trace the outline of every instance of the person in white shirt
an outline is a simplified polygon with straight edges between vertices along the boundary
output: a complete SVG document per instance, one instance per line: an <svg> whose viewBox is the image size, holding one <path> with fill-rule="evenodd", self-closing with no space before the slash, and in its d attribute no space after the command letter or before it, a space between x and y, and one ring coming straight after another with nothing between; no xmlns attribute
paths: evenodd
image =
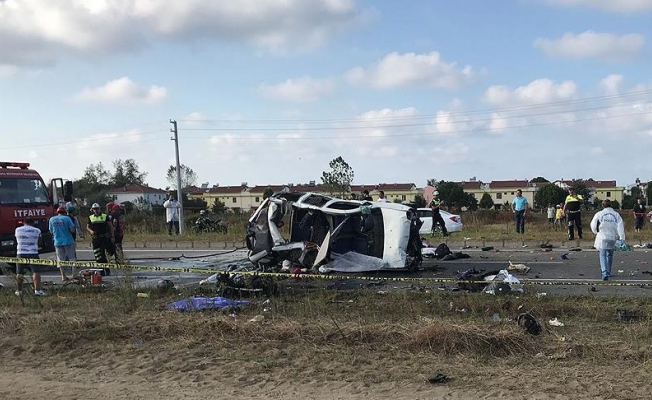
<svg viewBox="0 0 652 400"><path fill-rule="evenodd" d="M625 237L625 232L624 223L621 216L611 206L611 201L607 199L602 202L603 209L595 214L590 225L592 231L596 236L594 246L599 252L602 276L602 280L607 281L611 276L611 269L613 262L614 249L618 238L624 245Z"/></svg>
<svg viewBox="0 0 652 400"><path fill-rule="evenodd" d="M39 254L38 250L39 244L39 239L41 235L40 229L33 226L33 221L30 219L25 219L23 225L15 229L15 234L17 245L17 258L39 259ZM17 289L15 294L21 297L23 288L24 272L25 269L30 269L32 273L34 292L35 296L44 296L47 294L42 290L41 279L41 274L43 271L43 267L35 264L16 263L16 273Z"/></svg>
<svg viewBox="0 0 652 400"><path fill-rule="evenodd" d="M378 202L388 202L387 197L386 199L385 194L383 190L379 191L379 197L377 201Z"/></svg>
<svg viewBox="0 0 652 400"><path fill-rule="evenodd" d="M168 236L172 234L173 227L176 235L179 235L179 226L181 205L173 194L171 194L168 200L165 201L163 205L166 210L166 219L168 232Z"/></svg>
<svg viewBox="0 0 652 400"><path fill-rule="evenodd" d="M549 225L550 226L554 226L556 210L554 205L550 203L547 209L547 217Z"/></svg>

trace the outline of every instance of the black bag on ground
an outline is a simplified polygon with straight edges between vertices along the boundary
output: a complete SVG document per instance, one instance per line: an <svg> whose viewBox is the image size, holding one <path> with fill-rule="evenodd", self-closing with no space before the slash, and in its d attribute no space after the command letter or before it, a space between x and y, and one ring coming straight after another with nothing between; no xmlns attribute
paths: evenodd
<svg viewBox="0 0 652 400"><path fill-rule="evenodd" d="M435 250L435 258L440 259L452 253L450 249L445 243L440 243Z"/></svg>
<svg viewBox="0 0 652 400"><path fill-rule="evenodd" d="M446 255L440 260L444 261L453 260L470 258L471 257L467 254L460 252L450 252L452 253Z"/></svg>

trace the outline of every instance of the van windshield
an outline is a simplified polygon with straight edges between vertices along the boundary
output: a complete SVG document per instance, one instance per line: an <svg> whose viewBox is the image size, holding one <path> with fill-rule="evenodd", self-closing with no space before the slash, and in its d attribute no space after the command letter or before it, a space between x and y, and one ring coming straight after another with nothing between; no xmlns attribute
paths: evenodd
<svg viewBox="0 0 652 400"><path fill-rule="evenodd" d="M41 179L35 178L0 178L0 204L47 204L49 201L49 194L45 185Z"/></svg>

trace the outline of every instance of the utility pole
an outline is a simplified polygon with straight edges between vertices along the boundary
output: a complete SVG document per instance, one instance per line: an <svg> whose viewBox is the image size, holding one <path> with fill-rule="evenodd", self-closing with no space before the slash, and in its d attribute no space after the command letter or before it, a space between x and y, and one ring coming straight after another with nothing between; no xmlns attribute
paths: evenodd
<svg viewBox="0 0 652 400"><path fill-rule="evenodd" d="M172 139L175 143L176 166L177 182L177 199L181 206L179 210L179 230L180 234L183 234L184 227L183 218L183 201L181 187L181 176L179 156L178 132L177 125L177 121L170 119L169 123L170 122L174 127L169 131L175 135Z"/></svg>

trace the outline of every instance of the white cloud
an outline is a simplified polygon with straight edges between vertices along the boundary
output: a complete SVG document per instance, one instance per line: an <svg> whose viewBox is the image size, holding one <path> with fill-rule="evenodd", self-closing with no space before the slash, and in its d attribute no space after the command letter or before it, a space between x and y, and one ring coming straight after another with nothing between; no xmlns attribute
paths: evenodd
<svg viewBox="0 0 652 400"><path fill-rule="evenodd" d="M316 101L333 93L335 85L331 80L325 79L314 79L308 76L304 76L296 79L289 79L284 82L276 84L268 84L264 83L259 86L259 93L267 98L277 100L303 103Z"/></svg>
<svg viewBox="0 0 652 400"><path fill-rule="evenodd" d="M499 113L492 113L491 118L489 124L489 128L490 132L495 133L503 131L509 128L510 122L507 118L502 117ZM512 123L513 125L513 120Z"/></svg>
<svg viewBox="0 0 652 400"><path fill-rule="evenodd" d="M558 83L546 78L535 80L523 86L512 88L505 86L495 85L488 88L483 95L483 101L500 109L484 117L486 122L485 129L492 133L500 133L516 129L526 129L530 126L545 126L550 125L552 129L559 127L568 127L578 119L578 115L572 110L572 105L563 103L579 98L579 91L576 83L570 80Z"/></svg>
<svg viewBox="0 0 652 400"><path fill-rule="evenodd" d="M545 0L546 2L554 5L569 6L583 6L600 9L607 11L623 13L630 13L649 10L652 9L652 0Z"/></svg>
<svg viewBox="0 0 652 400"><path fill-rule="evenodd" d="M386 108L366 111L356 116L352 122L340 122L333 124L333 128L338 128L337 132L340 137L337 141L338 148L345 149L354 153L357 157L374 158L385 158L407 153L409 149L404 146L405 140L405 135L418 131L423 131L424 127L407 127L401 125L420 123L418 110L413 107L397 109Z"/></svg>
<svg viewBox="0 0 652 400"><path fill-rule="evenodd" d="M0 63L19 66L52 65L61 57L71 55L84 56L119 51L131 51L148 46L157 41L213 39L248 43L259 48L278 51L307 48L322 44L334 34L366 19L368 12L359 8L355 0L243 0L235 1L189 0L178 1L156 0L89 1L85 0L0 0L0 49Z"/></svg>
<svg viewBox="0 0 652 400"><path fill-rule="evenodd" d="M124 145L133 148L139 148L136 145L142 141L142 133L140 129L133 129L128 131L99 133L87 136L76 143L76 153L81 159L95 163L101 160L105 160L107 157L106 149L117 147Z"/></svg>
<svg viewBox="0 0 652 400"><path fill-rule="evenodd" d="M153 85L148 88L140 87L128 77L122 77L108 82L103 86L92 88L88 87L83 89L75 96L77 99L95 102L110 102L132 104L136 103L155 104L164 100L167 96L167 90L163 87Z"/></svg>
<svg viewBox="0 0 652 400"><path fill-rule="evenodd" d="M450 143L445 146L436 146L428 148L425 154L427 154L429 162L438 166L463 163L467 161L470 155L470 149L466 144L458 142Z"/></svg>
<svg viewBox="0 0 652 400"><path fill-rule="evenodd" d="M646 100L636 101L632 102L632 98L622 98L619 102L615 102L601 110L594 112L590 115L593 119L583 124L585 130L589 132L599 134L603 136L610 135L632 135L642 133L652 132L652 100L648 95Z"/></svg>
<svg viewBox="0 0 652 400"><path fill-rule="evenodd" d="M491 86L485 91L484 97L484 101L491 105L499 107L515 106L548 103L571 100L577 96L577 85L572 81L566 81L558 83L546 78L535 80L524 86L512 89L506 86L497 85Z"/></svg>
<svg viewBox="0 0 652 400"><path fill-rule="evenodd" d="M355 125L362 126L368 135L371 131L371 135L380 137L389 135L389 130L396 130L396 128L391 128L391 125L398 125L405 124L407 118L418 116L418 110L413 107L406 107L408 108L396 109L386 108L364 112L355 118L360 122ZM408 123L415 122L407 120Z"/></svg>
<svg viewBox="0 0 652 400"><path fill-rule="evenodd" d="M443 134L453 134L471 131L481 126L481 124L473 121L471 117L446 110L439 110L436 115L433 121L433 128L436 133Z"/></svg>
<svg viewBox="0 0 652 400"><path fill-rule="evenodd" d="M184 120L190 122L200 122L203 120L205 120L205 116L200 112L196 111L195 112L191 112L191 113L184 117Z"/></svg>
<svg viewBox="0 0 652 400"><path fill-rule="evenodd" d="M611 74L602 80L599 85L603 92L607 95L615 95L619 93L624 79L623 75L615 74Z"/></svg>
<svg viewBox="0 0 652 400"><path fill-rule="evenodd" d="M561 38L552 40L550 39L539 38L535 40L534 45L552 57L559 57L576 59L591 58L598 58L608 60L630 60L643 52L645 45L645 37L640 34L628 34L618 35L611 33L600 33L589 30L579 34L569 33L564 34Z"/></svg>
<svg viewBox="0 0 652 400"><path fill-rule="evenodd" d="M652 103L649 91L652 85L640 84L628 88L623 86L624 79L623 75L613 74L601 80L596 87L600 95L596 95L596 90L584 91L580 92L574 82L568 81L558 84L548 79L536 80L527 85L513 89L503 86L491 86L484 94L484 101L494 106L503 108L493 113L490 127L492 132L520 129L544 129L548 132L564 132L574 135L589 135L593 138L606 138L616 134L630 134L645 133L652 129Z"/></svg>
<svg viewBox="0 0 652 400"><path fill-rule="evenodd" d="M377 89L389 89L424 86L435 88L455 89L469 82L475 77L475 73L470 66L458 67L455 62L447 62L442 59L437 51L426 54L409 53L401 54L395 52L387 55L377 63L366 68L360 67L353 68L346 73L346 78L351 84L371 87Z"/></svg>

